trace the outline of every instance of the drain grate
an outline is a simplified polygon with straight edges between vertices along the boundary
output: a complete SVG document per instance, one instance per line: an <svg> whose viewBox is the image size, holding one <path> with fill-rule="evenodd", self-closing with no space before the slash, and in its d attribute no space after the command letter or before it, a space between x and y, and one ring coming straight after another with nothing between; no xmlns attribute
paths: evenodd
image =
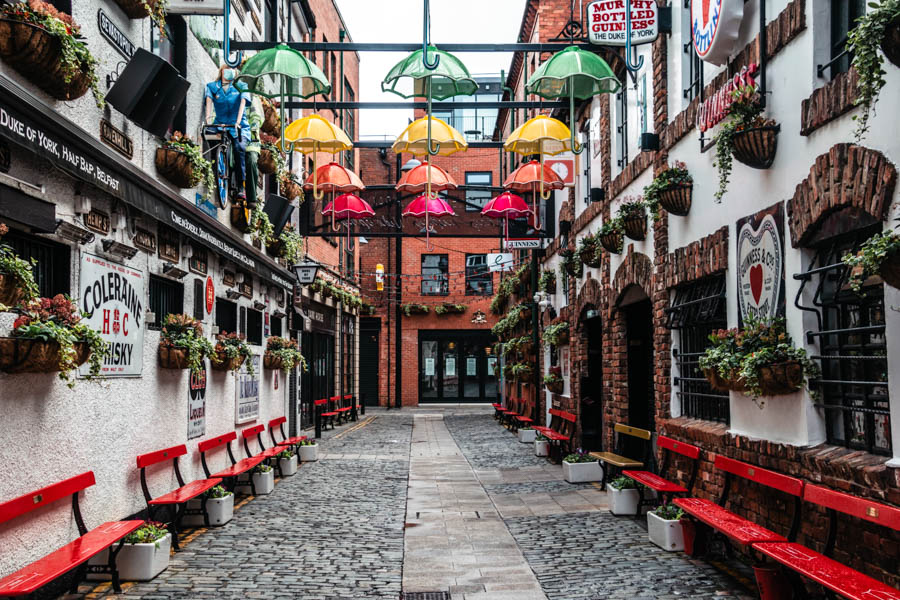
<svg viewBox="0 0 900 600"><path fill-rule="evenodd" d="M451 596L449 592L440 591L438 592L408 592L402 593L402 600L451 600Z"/></svg>

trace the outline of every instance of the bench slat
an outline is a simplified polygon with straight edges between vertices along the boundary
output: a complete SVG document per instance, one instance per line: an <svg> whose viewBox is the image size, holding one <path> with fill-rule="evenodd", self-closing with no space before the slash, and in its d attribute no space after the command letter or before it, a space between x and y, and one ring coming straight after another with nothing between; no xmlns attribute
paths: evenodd
<svg viewBox="0 0 900 600"><path fill-rule="evenodd" d="M137 457L137 468L144 468L166 460L170 460L183 455L187 454L187 447L183 444L177 446L144 454Z"/></svg>
<svg viewBox="0 0 900 600"><path fill-rule="evenodd" d="M900 600L900 591L797 543L756 543L753 548L808 578L851 600Z"/></svg>
<svg viewBox="0 0 900 600"><path fill-rule="evenodd" d="M201 452L206 452L219 446L224 445L236 439L236 432L232 431L232 432L210 439L202 441L198 444L198 450Z"/></svg>
<svg viewBox="0 0 900 600"><path fill-rule="evenodd" d="M105 523L59 549L0 580L0 596L22 596L32 592L85 562L143 525L143 520L130 520Z"/></svg>
<svg viewBox="0 0 900 600"><path fill-rule="evenodd" d="M251 427L243 429L241 433L243 438L250 438L257 435L262 432L265 428L262 424L258 424L258 425Z"/></svg>
<svg viewBox="0 0 900 600"><path fill-rule="evenodd" d="M804 489L804 500L862 519L900 531L900 509L886 505L867 499L847 494L819 486L807 484Z"/></svg>
<svg viewBox="0 0 900 600"><path fill-rule="evenodd" d="M650 440L653 432L621 423L616 423L613 428L617 432L646 440Z"/></svg>
<svg viewBox="0 0 900 600"><path fill-rule="evenodd" d="M658 446L696 460L700 454L700 448L697 446L689 444L663 436L658 436L657 441Z"/></svg>
<svg viewBox="0 0 900 600"><path fill-rule="evenodd" d="M65 480L45 487L0 504L0 523L10 520L30 511L71 495L95 484L95 477L93 471L88 471Z"/></svg>
<svg viewBox="0 0 900 600"><path fill-rule="evenodd" d="M736 514L707 499L695 498L677 498L672 502L692 516L743 545L748 545L760 542L787 542L786 538Z"/></svg>
<svg viewBox="0 0 900 600"><path fill-rule="evenodd" d="M627 477L631 478L637 482L658 492L667 493L686 493L689 491L682 486L669 481L655 474L648 471L641 471L625 470L622 474Z"/></svg>
<svg viewBox="0 0 900 600"><path fill-rule="evenodd" d="M223 470L213 474L212 478L226 478L235 477L244 473L255 467L263 461L265 457L260 456L258 457L246 458Z"/></svg>
<svg viewBox="0 0 900 600"><path fill-rule="evenodd" d="M209 479L200 479L187 484L171 492L149 501L149 505L179 504L195 498L204 492L222 482L222 478L211 478Z"/></svg>
<svg viewBox="0 0 900 600"><path fill-rule="evenodd" d="M643 462L632 459L609 452L591 452L589 456L603 462L611 464L617 467L623 468L630 467L639 468L643 467Z"/></svg>
<svg viewBox="0 0 900 600"><path fill-rule="evenodd" d="M295 436L279 442L277 442L277 445L282 446L289 446L298 444L303 441L307 440L309 438L306 436Z"/></svg>
<svg viewBox="0 0 900 600"><path fill-rule="evenodd" d="M273 429L279 426L287 421L286 416L282 416L275 419L270 420L268 425L269 429Z"/></svg>
<svg viewBox="0 0 900 600"><path fill-rule="evenodd" d="M716 455L715 462L716 468L781 491L794 496L801 496L803 491L803 481L799 479L735 460L721 455Z"/></svg>

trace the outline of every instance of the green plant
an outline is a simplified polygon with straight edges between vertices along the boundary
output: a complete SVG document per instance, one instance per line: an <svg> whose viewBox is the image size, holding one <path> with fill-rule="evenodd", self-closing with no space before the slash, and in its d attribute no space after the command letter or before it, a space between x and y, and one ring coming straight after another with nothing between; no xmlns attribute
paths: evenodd
<svg viewBox="0 0 900 600"><path fill-rule="evenodd" d="M279 237L281 243L280 256L290 265L298 263L303 258L304 252L304 239L296 232L291 224L286 224Z"/></svg>
<svg viewBox="0 0 900 600"><path fill-rule="evenodd" d="M557 366L549 367L549 373L543 377L543 384L548 386L553 385L560 384L564 382L564 380L561 374L561 367Z"/></svg>
<svg viewBox="0 0 900 600"><path fill-rule="evenodd" d="M41 28L60 42L61 57L60 62L65 83L69 83L81 72L86 77L98 108L105 108L104 94L99 90L99 81L96 71L99 62L91 53L83 39L80 26L67 14L59 11L51 4L38 0L30 0L26 3L8 4L0 7L0 16L7 19L21 21ZM39 77L45 74L34 74Z"/></svg>
<svg viewBox="0 0 900 600"><path fill-rule="evenodd" d="M272 155L275 162L276 174L280 173L286 170L286 165L285 158L280 149L280 142L277 137L261 131L260 136L261 148L269 151Z"/></svg>
<svg viewBox="0 0 900 600"><path fill-rule="evenodd" d="M179 131L175 131L171 135L163 144L163 148L177 151L185 155L192 165L192 172L191 185L196 186L202 183L206 186L208 200L216 186L212 163L203 156L201 147L197 144L188 136Z"/></svg>
<svg viewBox="0 0 900 600"><path fill-rule="evenodd" d="M858 122L854 135L856 142L860 142L868 130L868 123L882 89L885 84L883 65L884 58L879 51L879 46L884 38L887 26L900 17L900 0L880 0L880 2L868 2L869 10L859 18L847 37L846 51L852 56L852 66L856 69L858 76L855 105L861 107L860 113L851 117Z"/></svg>
<svg viewBox="0 0 900 600"><path fill-rule="evenodd" d="M408 317L414 314L428 314L430 310L428 306L424 304L414 303L409 303L401 305L401 309L404 314Z"/></svg>
<svg viewBox="0 0 900 600"><path fill-rule="evenodd" d="M253 470L254 473L267 473L273 470L272 467L264 463L259 463Z"/></svg>
<svg viewBox="0 0 900 600"><path fill-rule="evenodd" d="M575 453L572 453L566 456L563 460L568 463L584 463L597 462L597 459L591 457L588 452L581 448L577 448Z"/></svg>
<svg viewBox="0 0 900 600"><path fill-rule="evenodd" d="M261 206L258 206L252 210L249 221L249 225L251 229L251 239L255 240L261 240L263 244L270 244L276 242L274 235L274 227L269 218Z"/></svg>
<svg viewBox="0 0 900 600"><path fill-rule="evenodd" d="M169 534L165 524L158 522L150 521L146 521L139 528L126 536L123 541L127 544L137 544L154 543L156 548L159 548L159 541Z"/></svg>
<svg viewBox="0 0 900 600"><path fill-rule="evenodd" d="M205 492L204 495L208 498L223 498L234 494L221 485L216 485Z"/></svg>
<svg viewBox="0 0 900 600"><path fill-rule="evenodd" d="M280 189L292 184L298 186L297 190L299 194L296 198L298 206L303 204L305 200L305 195L302 188L302 180L293 172L285 168L277 174ZM294 200L294 198L288 198L288 200Z"/></svg>
<svg viewBox="0 0 900 600"><path fill-rule="evenodd" d="M287 459L285 460L292 458L295 454L292 450L286 449L276 455L277 458L282 459Z"/></svg>
<svg viewBox="0 0 900 600"><path fill-rule="evenodd" d="M627 477L623 476L619 476L614 479L608 483L609 487L619 490L632 489L636 489L636 485L635 481Z"/></svg>
<svg viewBox="0 0 900 600"><path fill-rule="evenodd" d="M578 258L583 264L594 267L598 266L601 259L603 250L598 237L590 233L579 239L577 254Z"/></svg>
<svg viewBox="0 0 900 600"><path fill-rule="evenodd" d="M220 353L224 353L227 359L234 360L243 357L243 364L246 364L248 373L252 375L254 372L252 362L252 358L253 354L249 344L246 340L244 336L235 332L229 333L223 331L215 337L216 343L214 347L214 352L211 357Z"/></svg>
<svg viewBox="0 0 900 600"><path fill-rule="evenodd" d="M646 214L647 206L641 197L629 196L618 206L617 216L621 217L622 220L632 216L642 216Z"/></svg>
<svg viewBox="0 0 900 600"><path fill-rule="evenodd" d="M35 298L25 305L19 317L14 321L12 335L16 338L46 342L56 342L59 346L59 378L66 382L69 389L74 388L76 382L70 376L72 370L77 369L77 354L74 343L83 342L87 344L91 352L89 359L89 370L84 379L93 380L99 376L103 362L109 351L109 345L100 336L99 332L80 321L83 316L69 296L58 294L53 298Z"/></svg>
<svg viewBox="0 0 900 600"><path fill-rule="evenodd" d="M307 362L301 353L295 340L276 336L272 336L267 339L266 353L271 355L281 360L283 370L287 372L294 368L294 366L299 364L303 372L308 371L308 367Z"/></svg>
<svg viewBox="0 0 900 600"><path fill-rule="evenodd" d="M161 38L167 38L166 27L166 16L169 0L141 0L141 3L151 18L156 24Z"/></svg>
<svg viewBox="0 0 900 600"><path fill-rule="evenodd" d="M685 162L675 161L674 166L669 166L664 170L657 174L650 184L643 189L644 202L653 217L654 222L658 222L660 218L659 209L659 197L662 192L675 186L692 184L693 180L686 168Z"/></svg>
<svg viewBox="0 0 900 600"><path fill-rule="evenodd" d="M681 519L685 515L682 509L676 505L672 504L662 504L651 512L662 519L669 521L676 521Z"/></svg>
<svg viewBox="0 0 900 600"><path fill-rule="evenodd" d="M537 433L536 436L535 441L538 442L548 442L549 438L544 435L540 433Z"/></svg>
<svg viewBox="0 0 900 600"><path fill-rule="evenodd" d="M555 270L548 270L543 270L539 279L538 286L539 290L547 293L551 293L551 290L555 290L557 279Z"/></svg>
<svg viewBox="0 0 900 600"><path fill-rule="evenodd" d="M39 296L39 290L34 278L33 267L35 263L34 259L27 261L19 257L10 245L0 243L0 273L15 280L17 288L21 291L22 296L19 300L19 304L25 304ZM0 239L8 232L8 227L0 222ZM0 304L0 310L7 308Z"/></svg>
<svg viewBox="0 0 900 600"><path fill-rule="evenodd" d="M517 363L512 365L511 372L512 376L517 379L522 380L530 380L533 373L533 369L532 365L525 363Z"/></svg>
<svg viewBox="0 0 900 600"><path fill-rule="evenodd" d="M584 266L576 253L570 250L567 250L560 253L563 258L563 268L571 276L578 278L582 277Z"/></svg>
<svg viewBox="0 0 900 600"><path fill-rule="evenodd" d="M733 101L728 110L728 117L714 137L716 152L714 164L718 169L719 177L719 186L714 195L716 201L720 202L727 190L733 163L733 139L735 134L748 129L772 125L774 121L761 118L762 108L758 91L758 87L754 85L743 85L730 92Z"/></svg>
<svg viewBox="0 0 900 600"><path fill-rule="evenodd" d="M569 325L567 321L562 321L556 324L552 324L545 328L542 335L542 341L545 343L555 347L560 345L561 342L568 333L569 329Z"/></svg>
<svg viewBox="0 0 900 600"><path fill-rule="evenodd" d="M302 446L316 446L317 444L315 440L313 439L306 439L301 441L299 445Z"/></svg>
<svg viewBox="0 0 900 600"><path fill-rule="evenodd" d="M900 250L900 235L895 231L886 231L875 235L864 242L856 254L847 254L842 257L842 262L850 268L851 272L849 282L853 290L859 293L863 283L869 276L877 274L885 261L895 256Z"/></svg>
<svg viewBox="0 0 900 600"><path fill-rule="evenodd" d="M446 304L439 305L434 308L435 314L440 316L447 314L459 314L464 313L467 309L467 305L463 304Z"/></svg>
<svg viewBox="0 0 900 600"><path fill-rule="evenodd" d="M160 346L164 348L175 348L187 351L189 367L192 373L199 373L204 366L203 361L204 357L213 354L215 350L213 344L203 336L202 324L189 315L183 314L168 314L165 318L160 338Z"/></svg>

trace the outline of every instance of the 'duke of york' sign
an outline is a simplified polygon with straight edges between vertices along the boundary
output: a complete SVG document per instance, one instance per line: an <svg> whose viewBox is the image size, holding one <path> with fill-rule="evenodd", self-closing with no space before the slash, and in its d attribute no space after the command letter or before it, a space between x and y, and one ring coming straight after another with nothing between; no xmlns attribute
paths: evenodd
<svg viewBox="0 0 900 600"><path fill-rule="evenodd" d="M602 0L590 3L587 8L588 30L589 43L616 46L626 46L626 0ZM633 46L652 42L657 39L659 32L659 24L657 4L656 0L631 0L631 42Z"/></svg>

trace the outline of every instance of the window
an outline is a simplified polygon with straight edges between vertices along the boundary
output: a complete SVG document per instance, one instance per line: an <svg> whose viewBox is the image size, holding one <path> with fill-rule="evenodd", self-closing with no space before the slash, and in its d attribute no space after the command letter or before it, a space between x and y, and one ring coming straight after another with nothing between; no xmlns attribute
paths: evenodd
<svg viewBox="0 0 900 600"><path fill-rule="evenodd" d="M263 33L266 41L274 41L278 40L277 13L277 9L274 0L265 0Z"/></svg>
<svg viewBox="0 0 900 600"><path fill-rule="evenodd" d="M355 112L351 109L343 111L343 128L352 142L355 138ZM346 78L344 79L345 95L346 102L355 102L355 95L353 90ZM352 170L354 166L354 150L352 149L345 152L345 160L346 166Z"/></svg>
<svg viewBox="0 0 900 600"><path fill-rule="evenodd" d="M559 271L559 278L562 283L563 304L567 306L570 302L569 297L569 276L562 264L560 264Z"/></svg>
<svg viewBox="0 0 900 600"><path fill-rule="evenodd" d="M246 309L246 315L247 341L252 345L262 345L263 312L253 309Z"/></svg>
<svg viewBox="0 0 900 600"><path fill-rule="evenodd" d="M238 331L238 312L236 303L220 298L216 298L216 313L215 324L219 329L219 333L230 333Z"/></svg>
<svg viewBox="0 0 900 600"><path fill-rule="evenodd" d="M646 73L643 73L640 79L639 98L640 122L640 130L642 134L648 132L648 112L647 78Z"/></svg>
<svg viewBox="0 0 900 600"><path fill-rule="evenodd" d="M681 25L682 37L682 84L683 88L682 93L685 106L701 94L703 83L703 64L696 52L693 45L692 33L690 0L684 0L683 10L681 11L682 19Z"/></svg>
<svg viewBox="0 0 900 600"><path fill-rule="evenodd" d="M271 335L274 336L281 337L283 334L283 318L271 316L270 319L270 327Z"/></svg>
<svg viewBox="0 0 900 600"><path fill-rule="evenodd" d="M203 280L199 279L195 279L193 283L193 317L198 320L203 320L205 316L205 285Z"/></svg>
<svg viewBox="0 0 900 600"><path fill-rule="evenodd" d="M183 286L180 282L156 276L150 274L149 283L149 308L155 315L155 323L148 323L148 329L159 329L166 316L170 314L179 314L183 312Z"/></svg>
<svg viewBox="0 0 900 600"><path fill-rule="evenodd" d="M616 145L618 152L617 164L620 169L624 169L628 162L628 152L627 93L627 86L623 86L620 91L616 94L616 108L615 112L616 132Z"/></svg>
<svg viewBox="0 0 900 600"><path fill-rule="evenodd" d="M68 246L10 229L2 241L12 247L16 254L24 260L29 261L34 260L33 272L41 297L47 297L51 298L57 294L70 294L70 250Z"/></svg>
<svg viewBox="0 0 900 600"><path fill-rule="evenodd" d="M815 299L802 309L814 312L818 329L807 333L817 344L822 371L821 379L810 382L810 388L820 396L814 399L816 405L825 411L827 443L863 450L871 453L890 455L892 451L889 414L888 366L886 349L884 287L879 279L873 278L865 282L860 294L855 293L848 285L849 272L840 259L844 254L856 252L864 241L882 228L880 222L870 227L826 239L815 246L815 254L808 271L797 276L802 282L797 297ZM832 219L849 221L844 214L837 213Z"/></svg>
<svg viewBox="0 0 900 600"><path fill-rule="evenodd" d="M471 190L467 189L465 193L466 209L467 212L473 212L480 211L491 198L491 194L490 190ZM492 172L466 172L465 177L465 182L466 186L492 186Z"/></svg>
<svg viewBox="0 0 900 600"><path fill-rule="evenodd" d="M727 318L725 301L725 275L701 280L679 288L675 291L671 306L666 309L668 327L678 332L678 347L673 353L679 374L674 377L674 385L681 404L681 415L694 418L729 423L729 393L713 391L699 367L700 357L709 345L708 335L717 329L727 328Z"/></svg>
<svg viewBox="0 0 900 600"><path fill-rule="evenodd" d="M345 238L341 238L340 243L343 253L343 266L346 277L351 278L355 275L355 253L356 247L351 251L347 246ZM356 244L359 244L359 238L356 238Z"/></svg>
<svg viewBox="0 0 900 600"><path fill-rule="evenodd" d="M186 23L179 15L169 15L166 19L166 38L161 38L157 23L147 22L150 29L151 51L175 67L183 77L187 77L186 60ZM186 130L186 102L183 102L173 120L169 132Z"/></svg>
<svg viewBox="0 0 900 600"><path fill-rule="evenodd" d="M855 27L856 20L865 14L865 4L863 0L831 0L831 25L829 67L830 65L830 75L832 79L839 74L849 70L852 58L846 49L846 45L849 32Z"/></svg>
<svg viewBox="0 0 900 600"><path fill-rule="evenodd" d="M487 264L487 256L484 254L466 254L466 295L485 295L489 296L493 294L493 275Z"/></svg>
<svg viewBox="0 0 900 600"><path fill-rule="evenodd" d="M241 306L239 309L239 327L238 332L246 338L247 334L247 311L246 307Z"/></svg>
<svg viewBox="0 0 900 600"><path fill-rule="evenodd" d="M421 273L422 277L422 295L449 295L448 263L448 254L433 254L429 255L423 254L422 259Z"/></svg>

